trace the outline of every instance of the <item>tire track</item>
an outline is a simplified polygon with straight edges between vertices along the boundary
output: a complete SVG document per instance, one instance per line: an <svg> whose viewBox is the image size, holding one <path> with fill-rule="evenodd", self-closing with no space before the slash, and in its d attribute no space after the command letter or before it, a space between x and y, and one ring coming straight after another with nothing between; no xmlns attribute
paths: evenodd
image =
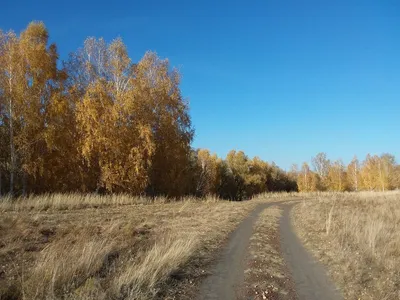
<svg viewBox="0 0 400 300"><path fill-rule="evenodd" d="M275 203L259 204L247 218L243 220L235 231L229 236L228 244L223 251L216 265L213 270L211 275L206 278L201 285L198 299L207 300L243 299L243 293L240 291L244 281L244 267L245 267L247 251L254 224L257 219L260 212Z"/></svg>
<svg viewBox="0 0 400 300"><path fill-rule="evenodd" d="M293 230L290 218L290 211L295 204L291 203L283 206L284 211L280 221L281 243L282 254L290 271L295 284L298 299L303 300L339 300L343 298L335 287L328 277L322 265L312 257L312 255L305 249Z"/></svg>
<svg viewBox="0 0 400 300"><path fill-rule="evenodd" d="M285 260L294 282L297 295L299 300L340 300L342 297L328 277L324 269L303 246L293 230L290 219L290 209L299 201L293 201L289 202L272 202L258 205L230 236L227 245L223 250L211 274L201 283L198 300L219 299L224 300L245 299L243 288L244 282L244 272L249 242L253 232L253 227L260 213L265 209L273 205L276 205L283 209L283 214L279 221L282 255Z"/></svg>

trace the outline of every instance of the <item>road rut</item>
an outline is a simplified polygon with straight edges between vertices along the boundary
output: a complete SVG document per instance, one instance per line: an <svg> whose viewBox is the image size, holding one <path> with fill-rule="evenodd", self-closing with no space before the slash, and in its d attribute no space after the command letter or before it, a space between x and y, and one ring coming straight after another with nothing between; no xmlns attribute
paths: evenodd
<svg viewBox="0 0 400 300"><path fill-rule="evenodd" d="M247 250L253 230L253 226L261 211L270 206L274 203L269 203L267 204L261 204L257 206L245 220L241 222L237 229L233 232L229 238L227 246L226 246L210 276L205 279L200 288L200 294L198 299L205 300L217 299L221 300L226 299L241 299L242 294L240 289L244 281L244 267Z"/></svg>
<svg viewBox="0 0 400 300"><path fill-rule="evenodd" d="M283 214L280 221L281 243L282 254L290 271L295 284L298 299L303 300L338 300L342 299L340 293L335 287L328 277L322 265L314 259L310 253L305 249L293 230L290 219L290 211L295 204L294 203L283 205Z"/></svg>
<svg viewBox="0 0 400 300"><path fill-rule="evenodd" d="M323 268L302 245L293 230L290 219L290 209L299 201L293 201L289 202L274 202L259 204L251 213L238 227L230 236L227 245L223 250L211 274L201 283L198 300L207 300L218 299L222 300L245 299L243 289L245 264L250 238L253 232L253 227L260 213L265 209L271 206L277 206L283 209L283 214L280 220L280 230L282 254L291 273L294 282L297 295L299 300L339 300L343 298L330 281Z"/></svg>

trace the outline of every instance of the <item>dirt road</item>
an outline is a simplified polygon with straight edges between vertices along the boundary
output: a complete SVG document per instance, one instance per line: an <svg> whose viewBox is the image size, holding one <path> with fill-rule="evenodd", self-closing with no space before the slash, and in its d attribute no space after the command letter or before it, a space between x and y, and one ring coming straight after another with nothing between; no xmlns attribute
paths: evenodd
<svg viewBox="0 0 400 300"><path fill-rule="evenodd" d="M253 232L253 226L259 215L263 210L273 205L283 209L283 214L280 220L279 227L282 255L291 274L297 295L297 299L302 300L331 300L342 299L340 294L329 280L324 269L307 251L303 246L293 231L290 219L290 209L299 202L294 201L288 202L277 202L261 204L245 219L231 235L227 245L223 251L211 275L207 277L201 285L198 299L204 300L209 299L219 299L223 300L238 299L245 299L243 288L245 263L249 242Z"/></svg>

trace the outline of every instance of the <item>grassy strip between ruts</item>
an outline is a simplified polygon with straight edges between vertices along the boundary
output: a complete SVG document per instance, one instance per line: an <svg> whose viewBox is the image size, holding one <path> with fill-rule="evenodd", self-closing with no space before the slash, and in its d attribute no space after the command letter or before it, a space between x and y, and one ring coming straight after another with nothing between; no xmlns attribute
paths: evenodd
<svg viewBox="0 0 400 300"><path fill-rule="evenodd" d="M372 193L320 195L317 199L305 201L295 206L292 212L296 231L308 249L326 265L330 275L347 299L361 299L366 300L379 299L383 300L400 299L400 192Z"/></svg>
<svg viewBox="0 0 400 300"><path fill-rule="evenodd" d="M282 209L277 206L272 206L263 210L255 226L253 234L250 241L249 251L247 263L247 268L245 271L245 299L296 299L289 273L283 259L280 247L279 224L279 219L282 213Z"/></svg>

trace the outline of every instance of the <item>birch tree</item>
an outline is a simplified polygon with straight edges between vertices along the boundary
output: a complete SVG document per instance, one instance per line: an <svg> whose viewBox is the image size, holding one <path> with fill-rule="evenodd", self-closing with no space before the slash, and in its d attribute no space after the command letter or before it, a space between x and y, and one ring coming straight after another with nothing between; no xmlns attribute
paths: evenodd
<svg viewBox="0 0 400 300"><path fill-rule="evenodd" d="M84 67L86 71L78 71L74 74L80 74L75 80L78 90L82 89L84 92L83 101L78 101L76 111L77 125L81 135L81 152L90 167L99 171L97 182L97 188L105 188L110 191L130 191L134 193L140 193L144 191L148 183L148 174L154 150L153 132L143 109L143 100L139 90L135 88L135 77L133 73L133 67L125 46L121 40L116 40L106 47L102 39L98 40L91 38L85 42L84 49L77 54L79 67Z"/></svg>
<svg viewBox="0 0 400 300"><path fill-rule="evenodd" d="M18 77L20 78L21 73L18 73L19 51L19 44L18 39L14 32L11 31L7 33L0 33L0 84L2 104L2 126L7 126L9 147L9 169L10 173L9 186L9 192L12 196L14 194L15 174L17 170L16 161L15 139L14 130L15 132L14 124L16 120L15 105L17 94L17 89Z"/></svg>
<svg viewBox="0 0 400 300"><path fill-rule="evenodd" d="M215 154L213 155L210 154L209 150L203 149L199 149L197 152L197 158L199 170L200 171L198 177L196 188L196 194L204 196L210 194L217 194L219 182L220 182L220 176L218 167L219 161L218 163L218 158Z"/></svg>
<svg viewBox="0 0 400 300"><path fill-rule="evenodd" d="M147 52L135 67L135 74L134 87L138 95L138 100L141 104L143 109L142 114L149 122L154 139L155 150L152 159L152 164L150 170L150 181L149 192L152 194L161 194L176 197L181 196L188 193L190 185L188 181L190 168L190 145L193 138L193 131L188 110L188 103L183 99L180 88L180 73L175 69L171 69L168 60L160 59L154 52Z"/></svg>
<svg viewBox="0 0 400 300"><path fill-rule="evenodd" d="M352 189L350 190L358 191L359 189L359 181L360 165L359 161L355 155L354 157L350 163L347 168L347 172L349 187Z"/></svg>
<svg viewBox="0 0 400 300"><path fill-rule="evenodd" d="M326 181L330 165L330 163L329 159L327 159L326 153L321 152L316 155L316 156L312 158L312 164L316 173L319 177L321 180L321 189L325 189L326 187Z"/></svg>
<svg viewBox="0 0 400 300"><path fill-rule="evenodd" d="M346 174L343 162L340 160L338 160L334 162L329 166L327 177L327 184L328 190L335 191L339 191L341 192L346 190L347 188L346 178Z"/></svg>

